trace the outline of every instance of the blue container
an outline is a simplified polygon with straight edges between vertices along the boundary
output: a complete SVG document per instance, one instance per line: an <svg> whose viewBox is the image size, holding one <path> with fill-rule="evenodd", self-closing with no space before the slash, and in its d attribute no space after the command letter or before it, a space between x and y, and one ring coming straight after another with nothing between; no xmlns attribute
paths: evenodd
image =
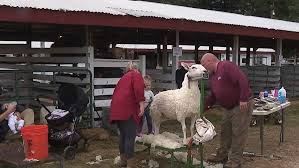
<svg viewBox="0 0 299 168"><path fill-rule="evenodd" d="M281 103L285 103L286 101L286 90L282 87L278 92L278 101Z"/></svg>
<svg viewBox="0 0 299 168"><path fill-rule="evenodd" d="M264 97L268 97L268 91L266 89L264 92Z"/></svg>

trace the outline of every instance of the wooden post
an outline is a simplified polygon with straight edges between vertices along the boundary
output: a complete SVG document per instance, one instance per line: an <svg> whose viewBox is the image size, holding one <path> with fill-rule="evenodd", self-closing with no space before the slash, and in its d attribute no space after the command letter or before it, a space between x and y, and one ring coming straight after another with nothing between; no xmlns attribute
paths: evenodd
<svg viewBox="0 0 299 168"><path fill-rule="evenodd" d="M283 58L282 53L282 39L277 39L276 42L276 50L275 61L275 65L277 66L281 66L281 62Z"/></svg>
<svg viewBox="0 0 299 168"><path fill-rule="evenodd" d="M239 58L238 60L239 56L239 36L237 35L236 34L233 38L234 45L233 48L233 55L232 62L233 62L238 65L239 65Z"/></svg>
<svg viewBox="0 0 299 168"><path fill-rule="evenodd" d="M92 82L90 90L92 96L92 100L90 100L93 107L94 103L94 47L90 46L87 47L87 52L86 54L88 58L88 66L87 66L91 72L91 76L90 77ZM91 113L92 127L93 127L97 126L95 124L94 118L95 118L94 110L93 110L89 113Z"/></svg>
<svg viewBox="0 0 299 168"><path fill-rule="evenodd" d="M22 84L29 85L33 85L33 72L29 71L27 72L21 73L17 73L17 77L16 81L18 84L20 80L18 79L22 78L24 79L24 83ZM32 96L33 90L33 88L31 87L19 89L20 85L19 83L17 87L16 94L18 94L17 97L20 96L24 96L28 97ZM31 25L29 24L27 25L26 26L26 36L27 38L26 43L27 49L31 49L32 47L32 32ZM26 56L26 65L28 70L30 70L32 66L31 62L29 60L32 56L31 52L30 54L26 53L28 54L22 54ZM27 103L26 107L28 105Z"/></svg>
<svg viewBox="0 0 299 168"><path fill-rule="evenodd" d="M157 62L156 69L160 69L161 67L161 55L162 57L161 48L161 44L157 44Z"/></svg>
<svg viewBox="0 0 299 168"><path fill-rule="evenodd" d="M226 60L229 61L230 61L230 47L228 43L226 46Z"/></svg>
<svg viewBox="0 0 299 168"><path fill-rule="evenodd" d="M213 45L209 45L209 53L212 53L213 51Z"/></svg>
<svg viewBox="0 0 299 168"><path fill-rule="evenodd" d="M194 53L195 57L194 55L194 60L196 64L200 64L199 51L198 50L199 46L198 42L196 45L195 43L195 48Z"/></svg>
<svg viewBox="0 0 299 168"><path fill-rule="evenodd" d="M163 68L163 72L166 73L167 66L168 60L168 54L167 43L168 45L167 40L167 34L165 33L164 35L163 48L162 64Z"/></svg>
<svg viewBox="0 0 299 168"><path fill-rule="evenodd" d="M172 77L173 81L172 79L173 89L177 88L176 87L176 85L175 78L176 71L178 68L178 60L179 60L178 56L174 56L173 54L172 59ZM180 31L176 30L176 47L179 47L179 32Z"/></svg>
<svg viewBox="0 0 299 168"><path fill-rule="evenodd" d="M143 76L147 75L146 74L146 56L144 55L139 55L139 68L142 75Z"/></svg>
<svg viewBox="0 0 299 168"><path fill-rule="evenodd" d="M297 58L298 50L299 49L295 48L295 53L294 60L295 58L294 63L294 65L297 65Z"/></svg>
<svg viewBox="0 0 299 168"><path fill-rule="evenodd" d="M257 57L256 52L258 48L254 47L253 50L253 66L256 65L257 60L256 59L256 55Z"/></svg>
<svg viewBox="0 0 299 168"><path fill-rule="evenodd" d="M250 53L250 47L247 47L246 52L246 66L250 66L250 59L251 61L250 57L251 53L250 55L251 51Z"/></svg>

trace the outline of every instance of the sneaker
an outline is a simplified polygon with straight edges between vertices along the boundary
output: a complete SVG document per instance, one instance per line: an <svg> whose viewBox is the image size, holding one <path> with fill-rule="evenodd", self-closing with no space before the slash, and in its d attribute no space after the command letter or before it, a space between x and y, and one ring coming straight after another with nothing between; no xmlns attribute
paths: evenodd
<svg viewBox="0 0 299 168"><path fill-rule="evenodd" d="M153 134L154 136L154 131L150 132L149 131L147 135Z"/></svg>

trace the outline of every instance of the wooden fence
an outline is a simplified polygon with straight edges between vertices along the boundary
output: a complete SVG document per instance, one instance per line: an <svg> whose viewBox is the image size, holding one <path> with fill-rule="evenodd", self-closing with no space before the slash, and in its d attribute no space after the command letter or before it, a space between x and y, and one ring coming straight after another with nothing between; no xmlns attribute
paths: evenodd
<svg viewBox="0 0 299 168"><path fill-rule="evenodd" d="M171 89L175 89L176 87L173 83L174 80L171 73L163 73L163 70L153 69L146 69L147 75L150 75L153 81L152 83L152 87L155 93L157 93L157 92Z"/></svg>
<svg viewBox="0 0 299 168"><path fill-rule="evenodd" d="M289 97L295 97L299 96L299 65L290 65L286 66L282 66L281 69L281 80L282 86L286 89L288 98Z"/></svg>
<svg viewBox="0 0 299 168"><path fill-rule="evenodd" d="M7 92L7 99L2 101L11 101L11 99L17 99L19 103L34 105L38 105L34 98L40 96L55 99L56 92L60 83L72 83L81 86L91 97L88 111L85 116L88 120L88 126L96 126L97 124L95 120L99 117L97 113L95 113L94 108L101 111L103 107L109 107L114 89L115 86L122 75L118 71L125 68L130 60L108 59L94 59L94 47L76 47L41 49L35 49L17 46L12 46L6 47L0 46L0 54L7 55L5 54L13 55L12 57L4 56L0 58L0 66L3 71L0 71L1 85ZM140 56L140 60L132 60L140 64L141 73L145 75L145 56ZM114 75L115 68L117 72Z"/></svg>
<svg viewBox="0 0 299 168"><path fill-rule="evenodd" d="M254 94L257 95L258 95L260 91L262 91L266 89L273 89L276 87L278 88L280 85L280 75L281 77L280 67L266 66L251 66L247 67L241 67L241 68L246 75L247 75L249 82Z"/></svg>
<svg viewBox="0 0 299 168"><path fill-rule="evenodd" d="M0 57L0 67L5 70L0 71L0 84L5 90L7 97L2 97L2 101L10 101L17 98L20 103L36 105L35 97L41 95L45 97L55 98L56 91L60 83L72 83L83 87L87 94L91 95L89 107L85 115L86 122L88 126L94 126L98 125L94 119L99 117L94 111L93 105L99 113L106 107L110 107L111 99L115 86L122 75L122 71L130 60L104 59L94 59L94 51L93 47L89 47L38 49L30 49L22 47L20 48L16 47L4 48L0 46L0 54L18 55L14 57ZM267 87L269 89L280 86L280 78L287 91L289 96L299 96L299 66L267 67L269 66L256 66L254 67L241 67L248 76L252 88L255 94ZM158 91L173 89L175 88L173 76L169 73L162 73L162 70L149 70L145 73L145 56L141 56L139 60L132 60L141 65L142 74L149 74L154 79L153 86Z"/></svg>
<svg viewBox="0 0 299 168"><path fill-rule="evenodd" d="M99 126L98 118L103 115L102 112L103 112L103 108L109 108L111 103L111 99L116 85L122 76L125 72L125 69L129 61L133 61L131 60L107 59L94 59L94 96L95 106L96 110L94 114L95 122L95 126ZM138 64L139 64L140 60L133 60Z"/></svg>
<svg viewBox="0 0 299 168"><path fill-rule="evenodd" d="M51 100L55 100L57 95L56 92L61 82L62 83L72 83L81 86L89 96L91 94L93 89L91 83L92 74L90 70L90 56L89 52L91 49L90 47L72 48L63 48L37 49L11 46L9 47L0 47L0 54L7 54L14 55L9 57L7 56L0 57L0 65L1 69L0 74L1 79L0 84L4 90L2 94L1 102L17 101L19 104L32 105L36 106L39 105L35 99L38 97L42 97L44 101L43 104L48 105ZM92 103L92 96L90 96L90 102L89 107L83 115L83 120L82 125L85 127L91 127L92 125Z"/></svg>

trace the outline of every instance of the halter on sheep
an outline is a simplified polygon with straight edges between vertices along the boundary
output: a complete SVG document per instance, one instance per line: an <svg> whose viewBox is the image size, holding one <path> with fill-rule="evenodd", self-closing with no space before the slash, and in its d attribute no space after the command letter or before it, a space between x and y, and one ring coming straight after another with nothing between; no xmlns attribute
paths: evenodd
<svg viewBox="0 0 299 168"><path fill-rule="evenodd" d="M206 73L206 69L201 65L196 64L187 67L188 72L186 74L181 89L172 90L161 92L155 96L150 108L155 130L155 134L159 134L159 130L161 122L167 120L176 120L180 122L182 127L184 139L183 140L185 144L187 143L185 119L190 116L191 120L191 124L190 129L191 133L191 137L193 136L194 124L197 118L198 114L200 94L200 89L199 91L198 84L199 80L203 78L205 73Z"/></svg>

